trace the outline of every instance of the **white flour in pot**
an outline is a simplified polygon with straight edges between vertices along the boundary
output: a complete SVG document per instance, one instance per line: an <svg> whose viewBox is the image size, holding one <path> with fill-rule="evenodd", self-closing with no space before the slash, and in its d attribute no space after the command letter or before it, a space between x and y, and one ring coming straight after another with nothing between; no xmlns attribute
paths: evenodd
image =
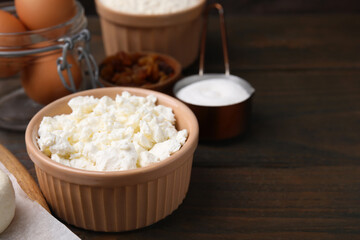
<svg viewBox="0 0 360 240"><path fill-rule="evenodd" d="M133 14L143 14L147 15L164 14L173 13L188 9L199 4L203 0L100 0L104 5L116 11L128 13Z"/></svg>

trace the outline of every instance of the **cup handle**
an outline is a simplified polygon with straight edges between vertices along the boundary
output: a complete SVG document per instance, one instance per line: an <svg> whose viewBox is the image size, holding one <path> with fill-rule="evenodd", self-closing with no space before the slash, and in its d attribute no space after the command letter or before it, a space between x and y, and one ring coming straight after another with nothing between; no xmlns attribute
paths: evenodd
<svg viewBox="0 0 360 240"><path fill-rule="evenodd" d="M203 75L204 73L204 64L205 52L206 40L208 19L209 11L214 8L218 10L220 24L221 36L223 52L224 60L225 71L225 75L230 75L230 69L228 55L227 39L226 34L225 23L224 14L224 10L221 4L217 3L216 3L209 5L206 9L204 13L204 19L202 32L201 41L200 53L199 66L199 75Z"/></svg>

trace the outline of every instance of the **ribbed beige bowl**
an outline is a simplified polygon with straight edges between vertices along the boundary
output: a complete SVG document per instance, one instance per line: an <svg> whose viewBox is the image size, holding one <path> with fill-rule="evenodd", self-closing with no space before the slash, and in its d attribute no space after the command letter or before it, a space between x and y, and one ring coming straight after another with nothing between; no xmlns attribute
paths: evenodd
<svg viewBox="0 0 360 240"><path fill-rule="evenodd" d="M97 11L100 17L103 39L105 50L107 56L112 55L120 51L132 52L143 51L153 51L171 55L179 61L183 67L189 66L196 58L198 54L201 30L202 13L206 1L202 0L199 4L191 8L171 14L151 15L137 15L118 12L103 5L100 0L95 0Z"/></svg>
<svg viewBox="0 0 360 240"><path fill-rule="evenodd" d="M104 88L85 91L66 96L46 106L33 117L27 128L25 136L27 150L30 157L34 163L40 187L53 212L59 217L68 223L79 227L91 230L112 232L132 230L150 225L164 218L175 210L182 202L187 192L190 180L193 156L198 140L198 124L196 118L189 108L179 101L167 95L154 91L137 88L122 88ZM125 90L137 96L155 95L158 99L158 103L172 108L177 119L177 129L187 129L189 133L188 139L181 149L164 161L146 167L124 171L105 172L101 171L90 171L72 168L58 163L50 159L40 151L36 143L37 133L40 122L44 116L52 116L70 112L67 102L73 97L81 95L91 95L98 97L106 95L112 97Z"/></svg>

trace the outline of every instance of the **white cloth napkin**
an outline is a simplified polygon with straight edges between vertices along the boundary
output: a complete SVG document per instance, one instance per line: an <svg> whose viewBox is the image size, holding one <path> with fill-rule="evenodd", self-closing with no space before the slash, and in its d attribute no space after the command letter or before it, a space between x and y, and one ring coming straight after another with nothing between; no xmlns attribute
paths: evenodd
<svg viewBox="0 0 360 240"><path fill-rule="evenodd" d="M7 173L11 180L15 191L16 205L15 216L14 218L6 230L0 234L0 239L9 239L40 240L44 239L71 240L80 239L63 224L49 213L39 204L35 201L31 200L18 184L16 179L6 168L0 161L0 169Z"/></svg>

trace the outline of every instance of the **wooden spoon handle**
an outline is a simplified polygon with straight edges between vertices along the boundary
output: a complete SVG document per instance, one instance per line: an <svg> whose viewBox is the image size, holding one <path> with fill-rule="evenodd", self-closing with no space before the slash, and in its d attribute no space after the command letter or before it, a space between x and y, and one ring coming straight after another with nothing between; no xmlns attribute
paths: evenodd
<svg viewBox="0 0 360 240"><path fill-rule="evenodd" d="M36 182L25 168L11 152L7 150L4 146L0 144L0 161L17 180L18 183L23 190L28 196L31 199L39 203L46 210L50 213L49 207L48 206Z"/></svg>

